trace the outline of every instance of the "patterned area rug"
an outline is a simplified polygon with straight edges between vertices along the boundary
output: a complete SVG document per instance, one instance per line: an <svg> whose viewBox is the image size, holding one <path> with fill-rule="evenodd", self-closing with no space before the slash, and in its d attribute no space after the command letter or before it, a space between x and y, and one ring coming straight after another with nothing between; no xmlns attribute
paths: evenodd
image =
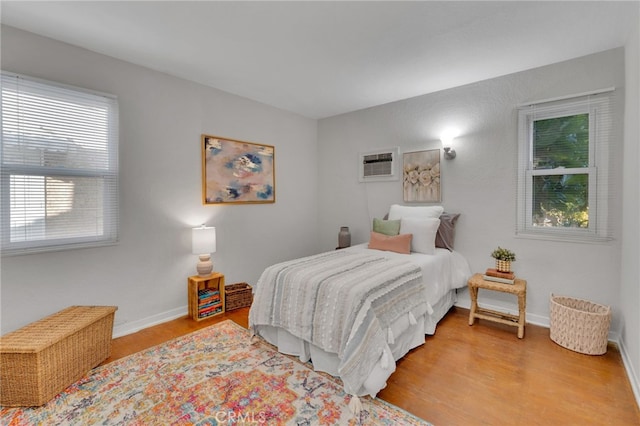
<svg viewBox="0 0 640 426"><path fill-rule="evenodd" d="M427 423L400 409L377 399L361 397L362 409L357 419L347 407L351 397L344 392L339 382L325 375L317 373L296 360L279 353L266 344L260 342L251 344L248 331L228 320L97 368L42 407L32 408L0 408L0 424L5 425L170 425L257 425L261 424L276 425L429 425Z"/></svg>

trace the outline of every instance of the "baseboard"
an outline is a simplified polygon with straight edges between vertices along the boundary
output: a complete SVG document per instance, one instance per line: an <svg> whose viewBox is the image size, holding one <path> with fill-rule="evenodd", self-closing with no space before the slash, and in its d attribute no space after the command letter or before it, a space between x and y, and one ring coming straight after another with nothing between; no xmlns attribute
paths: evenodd
<svg viewBox="0 0 640 426"><path fill-rule="evenodd" d="M526 323L549 328L550 324L549 317L540 315L532 314L526 311ZM495 305L485 302L484 303L478 302L482 307L515 315L519 314L518 308L511 308L503 306ZM620 333L609 330L608 341L612 342L618 345L620 340ZM458 302L454 305L463 308L470 309L470 300L468 299L461 300L459 298Z"/></svg>
<svg viewBox="0 0 640 426"><path fill-rule="evenodd" d="M634 368L633 364L630 359L629 354L622 338L618 343L618 345L626 372L634 394L638 406L640 409L640 378Z"/></svg>
<svg viewBox="0 0 640 426"><path fill-rule="evenodd" d="M113 338L121 337L126 335L131 334L146 328L172 320L177 318L184 317L188 312L187 305L179 308L174 309L148 317L139 320L118 325L115 326L113 332Z"/></svg>

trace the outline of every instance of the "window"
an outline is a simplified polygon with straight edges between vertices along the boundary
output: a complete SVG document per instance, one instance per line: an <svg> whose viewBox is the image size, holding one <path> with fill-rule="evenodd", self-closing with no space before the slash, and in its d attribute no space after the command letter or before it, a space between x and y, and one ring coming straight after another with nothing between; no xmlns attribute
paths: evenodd
<svg viewBox="0 0 640 426"><path fill-rule="evenodd" d="M611 88L596 94L539 103L521 108L519 112L519 166L517 234L525 236L547 237L552 239L599 241L608 239L607 212L608 190L608 150L612 132L610 107Z"/></svg>
<svg viewBox="0 0 640 426"><path fill-rule="evenodd" d="M0 80L2 91L1 117L2 121L1 172L2 254L14 254L114 244L118 239L118 106L115 97L3 72Z"/></svg>

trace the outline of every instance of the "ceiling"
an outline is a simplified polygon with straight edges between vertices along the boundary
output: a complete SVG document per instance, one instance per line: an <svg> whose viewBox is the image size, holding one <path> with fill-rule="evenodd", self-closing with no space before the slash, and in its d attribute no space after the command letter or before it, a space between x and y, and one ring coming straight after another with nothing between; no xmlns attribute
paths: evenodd
<svg viewBox="0 0 640 426"><path fill-rule="evenodd" d="M92 2L32 1L3 1L0 10L2 23L222 90L312 118L323 118L437 91L623 46L630 31L637 22L640 2L589 1L585 2L461 1L298 2L140 1Z"/></svg>

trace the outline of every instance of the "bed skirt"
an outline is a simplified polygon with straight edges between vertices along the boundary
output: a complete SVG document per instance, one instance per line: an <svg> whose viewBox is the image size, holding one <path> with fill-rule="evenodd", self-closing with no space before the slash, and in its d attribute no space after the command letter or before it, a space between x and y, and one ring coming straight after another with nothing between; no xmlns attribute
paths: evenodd
<svg viewBox="0 0 640 426"><path fill-rule="evenodd" d="M425 334L430 335L434 335L435 333L437 324L446 314L454 305L457 301L457 290L453 289L446 293L437 303L432 306L433 312L431 315L426 315L425 320Z"/></svg>

